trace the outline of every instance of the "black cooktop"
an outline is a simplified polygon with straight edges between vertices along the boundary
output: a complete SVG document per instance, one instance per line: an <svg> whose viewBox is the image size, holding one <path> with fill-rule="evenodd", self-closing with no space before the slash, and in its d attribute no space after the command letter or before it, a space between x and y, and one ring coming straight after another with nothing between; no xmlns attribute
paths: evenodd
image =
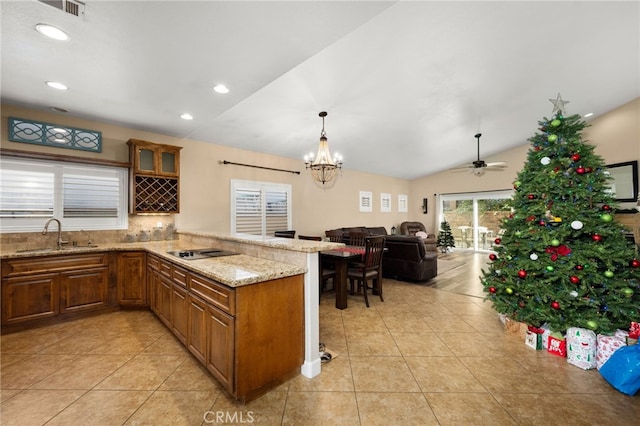
<svg viewBox="0 0 640 426"><path fill-rule="evenodd" d="M235 255L239 254L234 252L213 248L205 248L203 249L193 249L174 251L168 251L167 253L185 260L194 260L226 256Z"/></svg>

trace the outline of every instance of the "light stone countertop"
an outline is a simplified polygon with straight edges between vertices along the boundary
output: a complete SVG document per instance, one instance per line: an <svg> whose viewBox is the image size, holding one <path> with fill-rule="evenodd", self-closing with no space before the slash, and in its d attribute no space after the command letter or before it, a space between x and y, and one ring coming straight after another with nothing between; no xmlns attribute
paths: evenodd
<svg viewBox="0 0 640 426"><path fill-rule="evenodd" d="M267 237L245 234L239 235L235 235L227 233L220 233L205 231L177 230L178 234L182 236L193 237L211 238L251 245L301 252L311 253L316 252L344 247L345 244L325 241L320 241L302 240L295 238Z"/></svg>
<svg viewBox="0 0 640 426"><path fill-rule="evenodd" d="M169 251L174 251L212 247L212 245L196 245L178 240L167 241L122 243L104 243L94 247L70 247L59 250L42 250L18 251L9 245L3 245L0 251L0 260L57 255L69 255L94 252L125 251L144 251L170 261L187 269L231 287L237 287L306 273L306 268L289 264L242 254L221 257L196 260L185 260L167 253ZM311 251L318 251L318 246L316 249Z"/></svg>

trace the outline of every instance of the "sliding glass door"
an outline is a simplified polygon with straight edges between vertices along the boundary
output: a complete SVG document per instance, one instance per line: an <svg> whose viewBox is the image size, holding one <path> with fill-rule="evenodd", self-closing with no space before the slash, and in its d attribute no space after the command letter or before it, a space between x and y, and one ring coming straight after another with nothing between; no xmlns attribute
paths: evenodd
<svg viewBox="0 0 640 426"><path fill-rule="evenodd" d="M501 191L449 194L440 194L438 208L439 225L445 219L449 222L454 238L457 250L487 251L491 249L494 240L500 233L500 226L502 219L510 214L510 210L507 205L512 195L512 190Z"/></svg>

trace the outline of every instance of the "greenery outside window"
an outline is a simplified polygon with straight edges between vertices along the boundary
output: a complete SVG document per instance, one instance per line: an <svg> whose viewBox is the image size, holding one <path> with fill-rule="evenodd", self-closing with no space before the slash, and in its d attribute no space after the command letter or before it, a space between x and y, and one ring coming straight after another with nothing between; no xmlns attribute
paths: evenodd
<svg viewBox="0 0 640 426"><path fill-rule="evenodd" d="M274 236L274 231L291 229L291 185L251 181L231 180L231 222L231 229L233 233L265 236Z"/></svg>
<svg viewBox="0 0 640 426"><path fill-rule="evenodd" d="M65 162L3 157L0 160L0 224L2 232L28 232L41 231L46 220L50 218L56 218L61 221L64 230L101 230L128 229L127 204L127 169L118 167L80 164Z"/></svg>

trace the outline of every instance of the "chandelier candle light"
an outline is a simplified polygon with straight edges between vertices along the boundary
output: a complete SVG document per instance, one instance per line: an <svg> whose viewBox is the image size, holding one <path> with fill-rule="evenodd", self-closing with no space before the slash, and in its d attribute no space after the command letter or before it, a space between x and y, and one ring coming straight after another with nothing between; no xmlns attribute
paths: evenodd
<svg viewBox="0 0 640 426"><path fill-rule="evenodd" d="M327 115L327 112L319 112L319 116L322 117L322 129L317 154L314 160L314 154L312 153L305 155L304 159L306 168L310 170L313 178L318 182L324 184L333 180L337 174L337 170L342 168L343 161L341 156L338 153L333 158L330 153L326 134L324 128L324 119Z"/></svg>

